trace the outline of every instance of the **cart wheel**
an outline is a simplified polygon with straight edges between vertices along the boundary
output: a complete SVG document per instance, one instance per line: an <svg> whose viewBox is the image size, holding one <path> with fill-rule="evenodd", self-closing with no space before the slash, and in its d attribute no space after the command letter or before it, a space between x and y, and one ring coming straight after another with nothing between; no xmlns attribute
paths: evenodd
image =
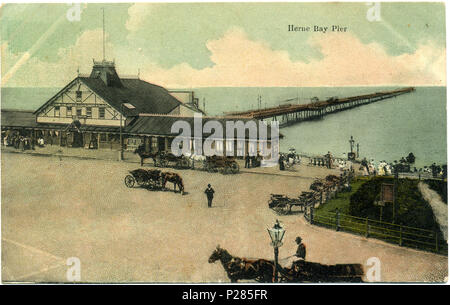
<svg viewBox="0 0 450 305"><path fill-rule="evenodd" d="M125 184L128 188L132 188L134 185L136 181L134 177L131 175L127 175L124 180Z"/></svg>
<svg viewBox="0 0 450 305"><path fill-rule="evenodd" d="M278 215L286 215L289 210L289 208L287 204L279 203L274 209Z"/></svg>
<svg viewBox="0 0 450 305"><path fill-rule="evenodd" d="M274 211L279 215L283 215L282 211L282 207L277 206L277 207L274 208Z"/></svg>

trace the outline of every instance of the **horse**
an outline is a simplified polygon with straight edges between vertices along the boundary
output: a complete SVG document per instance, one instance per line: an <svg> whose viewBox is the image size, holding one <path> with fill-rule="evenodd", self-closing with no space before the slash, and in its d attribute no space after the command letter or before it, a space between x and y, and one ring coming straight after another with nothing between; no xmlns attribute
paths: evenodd
<svg viewBox="0 0 450 305"><path fill-rule="evenodd" d="M159 154L159 152L146 152L145 149L144 145L140 145L136 150L135 148L134 154L138 154L140 158L140 162L141 166L143 166L144 160L148 158L152 158L154 163L154 166L156 166L156 158Z"/></svg>
<svg viewBox="0 0 450 305"><path fill-rule="evenodd" d="M207 261L210 263L215 263L218 259L220 261L227 274L227 275L231 282L235 283L239 280L246 279L255 280L259 282L273 282L275 271L274 265L271 261L263 259L258 259L250 260L245 258L233 257L228 251L217 246Z"/></svg>
<svg viewBox="0 0 450 305"><path fill-rule="evenodd" d="M178 186L182 195L184 194L184 185L181 176L176 173L170 172L163 172L162 174L161 172L162 183L162 187L165 188L167 182L172 182L174 185L174 190L176 193L176 186Z"/></svg>

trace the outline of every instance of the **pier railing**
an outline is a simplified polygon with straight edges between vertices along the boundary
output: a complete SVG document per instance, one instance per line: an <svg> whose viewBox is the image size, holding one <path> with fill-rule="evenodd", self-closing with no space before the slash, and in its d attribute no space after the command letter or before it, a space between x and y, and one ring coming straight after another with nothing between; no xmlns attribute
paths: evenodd
<svg viewBox="0 0 450 305"><path fill-rule="evenodd" d="M318 101L307 104L291 104L283 105L261 109L257 109L238 112L232 112L227 114L232 115L256 119L267 119L271 118L280 121L280 127L286 126L296 122L304 121L308 120L319 119L328 114L350 109L356 107L367 104L394 97L411 92L415 90L413 87L399 89L388 91L378 92L370 94L341 98L333 98L323 101Z"/></svg>

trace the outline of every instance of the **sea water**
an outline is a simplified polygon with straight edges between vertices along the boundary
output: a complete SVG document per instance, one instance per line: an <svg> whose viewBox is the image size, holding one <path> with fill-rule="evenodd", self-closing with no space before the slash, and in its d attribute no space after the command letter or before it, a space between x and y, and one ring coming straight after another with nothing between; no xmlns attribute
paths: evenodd
<svg viewBox="0 0 450 305"><path fill-rule="evenodd" d="M407 156L412 151L416 157L416 166L421 167L432 163L447 164L446 125L446 87L416 87L416 91L348 110L324 116L321 120L301 122L279 130L284 136L280 143L280 151L286 151L292 147L302 153L322 155L330 151L334 156L341 157L350 151L349 138L353 136L355 144L359 143L360 155L377 162L384 160L391 162ZM200 109L205 108L208 115L221 115L227 112L238 111L288 104L303 104L311 102L311 98L316 97L322 100L332 97L346 97L401 88L397 87L290 87L285 88L277 87L220 87L216 88L189 88L199 100ZM54 94L58 92L59 88L2 88L2 109L36 109Z"/></svg>

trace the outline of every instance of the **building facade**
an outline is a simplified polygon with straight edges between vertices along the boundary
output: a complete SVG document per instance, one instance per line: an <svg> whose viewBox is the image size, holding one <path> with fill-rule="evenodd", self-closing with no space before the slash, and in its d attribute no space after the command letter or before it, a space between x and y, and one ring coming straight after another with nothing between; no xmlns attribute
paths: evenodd
<svg viewBox="0 0 450 305"><path fill-rule="evenodd" d="M120 78L115 69L114 62L104 61L98 62L94 61L93 69L90 75L79 75L35 111L16 111L2 110L2 137L17 135L29 138L34 143L41 138L45 144L69 147L83 147L87 149L109 149L120 150L122 138L124 149L133 150L143 144L146 151L168 151L173 140L178 135L171 132L171 127L177 120L183 120L189 123L193 127L193 117L195 113L205 114L198 108L198 101L192 91L175 90L169 91L162 87L149 83L138 78ZM223 140L215 143L217 150L241 149L242 141L237 141L232 145ZM210 120L217 120L221 122L225 131L225 118L220 117L204 118L203 124ZM259 146L254 147L246 141L245 152L259 150ZM195 149L193 137L190 141L190 149ZM226 120L249 120L244 118L229 118ZM201 135L205 138L209 135Z"/></svg>

